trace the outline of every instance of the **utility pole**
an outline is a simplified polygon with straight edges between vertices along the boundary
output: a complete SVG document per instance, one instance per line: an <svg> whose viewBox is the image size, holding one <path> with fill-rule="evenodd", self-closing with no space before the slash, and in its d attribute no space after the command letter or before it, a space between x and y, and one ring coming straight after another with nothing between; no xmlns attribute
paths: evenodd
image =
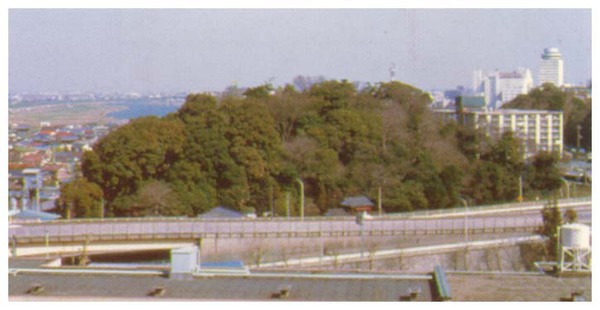
<svg viewBox="0 0 600 310"><path fill-rule="evenodd" d="M381 186L379 187L378 188L378 213L380 217L382 214L382 190Z"/></svg>
<svg viewBox="0 0 600 310"><path fill-rule="evenodd" d="M518 199L517 197L518 202L522 202L523 200L523 188L522 179L522 175L520 175L519 178L519 192Z"/></svg>
<svg viewBox="0 0 600 310"><path fill-rule="evenodd" d="M581 131L582 127L583 126L579 125L577 127L577 136L576 143L577 145L576 158L579 158L581 154L580 150L581 146L581 138L582 140Z"/></svg>
<svg viewBox="0 0 600 310"><path fill-rule="evenodd" d="M299 183L300 187L301 200L300 203L300 213L301 221L303 221L304 217L305 202L304 185L303 181L299 178L298 178L295 180Z"/></svg>
<svg viewBox="0 0 600 310"><path fill-rule="evenodd" d="M270 187L270 201L271 217L271 221L274 217L274 190L272 184Z"/></svg>
<svg viewBox="0 0 600 310"><path fill-rule="evenodd" d="M102 196L100 204L101 210L101 218L104 219L105 215L105 208L104 203L104 199Z"/></svg>
<svg viewBox="0 0 600 310"><path fill-rule="evenodd" d="M39 188L37 184L36 183L35 194L35 210L37 211L41 211L40 202Z"/></svg>
<svg viewBox="0 0 600 310"><path fill-rule="evenodd" d="M468 234L468 216L469 210L467 201L464 198L460 197L459 198L465 207L464 218L464 229L465 243L467 243L469 239Z"/></svg>
<svg viewBox="0 0 600 310"><path fill-rule="evenodd" d="M290 216L290 192L288 191L286 191L286 217L289 218Z"/></svg>

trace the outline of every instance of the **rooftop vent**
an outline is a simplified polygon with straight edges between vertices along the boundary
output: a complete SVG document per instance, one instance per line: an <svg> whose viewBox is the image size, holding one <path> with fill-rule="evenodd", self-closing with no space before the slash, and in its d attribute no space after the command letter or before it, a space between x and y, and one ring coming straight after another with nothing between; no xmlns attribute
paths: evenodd
<svg viewBox="0 0 600 310"><path fill-rule="evenodd" d="M583 296L581 292L573 292L572 291L571 296L572 297L564 298L559 299L562 301L579 302L583 302L587 301L585 297Z"/></svg>
<svg viewBox="0 0 600 310"><path fill-rule="evenodd" d="M39 295L39 294L43 293L44 289L44 286L40 284L33 284L31 288L27 290L27 294L35 295Z"/></svg>
<svg viewBox="0 0 600 310"><path fill-rule="evenodd" d="M159 287L155 287L148 295L148 296L155 297L159 297L165 294L166 288L161 286Z"/></svg>
<svg viewBox="0 0 600 310"><path fill-rule="evenodd" d="M285 299L289 297L289 295L292 285L286 284L287 285L282 285L278 287L278 292L274 293L273 293L271 297L274 299Z"/></svg>
<svg viewBox="0 0 600 310"><path fill-rule="evenodd" d="M400 297L400 300L403 301L416 301L419 296L421 292L421 288L419 287L410 287L408 290L408 294Z"/></svg>
<svg viewBox="0 0 600 310"><path fill-rule="evenodd" d="M171 277L175 276L179 276L183 277L190 276L199 269L200 258L200 254L199 250L197 246L190 246L171 250Z"/></svg>

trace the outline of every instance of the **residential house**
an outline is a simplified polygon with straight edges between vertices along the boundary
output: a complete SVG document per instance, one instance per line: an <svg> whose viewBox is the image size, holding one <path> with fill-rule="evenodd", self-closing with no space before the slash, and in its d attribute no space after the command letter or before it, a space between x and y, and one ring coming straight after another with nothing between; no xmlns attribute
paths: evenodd
<svg viewBox="0 0 600 310"><path fill-rule="evenodd" d="M352 214L356 214L362 212L371 212L373 207L374 207L374 203L368 198L364 196L356 196L354 197L346 197L340 204L348 213Z"/></svg>
<svg viewBox="0 0 600 310"><path fill-rule="evenodd" d="M198 218L207 219L238 219L247 217L246 215L238 211L232 210L228 208L222 206L218 206L204 213L198 215Z"/></svg>

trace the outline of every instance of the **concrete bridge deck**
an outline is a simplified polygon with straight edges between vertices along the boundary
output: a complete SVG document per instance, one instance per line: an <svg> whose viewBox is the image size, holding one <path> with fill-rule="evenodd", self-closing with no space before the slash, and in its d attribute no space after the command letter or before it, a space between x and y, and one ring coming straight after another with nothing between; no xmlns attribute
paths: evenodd
<svg viewBox="0 0 600 310"><path fill-rule="evenodd" d="M30 253L81 251L83 246L103 246L106 250L112 245L116 248L131 246L152 248L159 244L163 247L170 244L197 244L200 240L213 241L217 252L222 240L240 240L244 243L250 244L269 241L279 244L295 240L359 240L364 237L370 240L383 239L399 239L412 237L462 235L468 240L470 236L495 234L499 238L509 237L534 233L542 224L541 210L545 202L530 203L487 207L477 207L431 212L427 214L423 212L381 216L365 221L363 225L358 225L353 217L329 218L324 217L299 219L291 218L224 220L206 220L194 218L154 218L63 220L35 223L14 224L9 230L9 248L18 248L19 255ZM591 221L591 199L559 200L560 207L576 209L582 219Z"/></svg>

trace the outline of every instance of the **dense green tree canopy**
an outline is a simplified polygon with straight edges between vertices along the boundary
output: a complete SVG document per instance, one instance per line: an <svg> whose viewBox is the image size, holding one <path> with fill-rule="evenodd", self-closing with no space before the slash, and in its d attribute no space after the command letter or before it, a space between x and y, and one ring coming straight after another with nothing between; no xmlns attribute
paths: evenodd
<svg viewBox="0 0 600 310"><path fill-rule="evenodd" d="M289 196L292 204L298 204L298 179L302 180L305 190L307 209L320 215L337 206L345 196L366 195L375 201L381 190L383 207L386 212L444 208L459 205L459 195L469 196L479 203L514 200L517 194L518 178L524 167L519 141L509 133L494 141L454 123L446 124L428 108L432 98L415 87L398 82L383 83L358 89L354 84L344 80L314 81L303 78L296 81L300 88L289 85L275 90L268 84L244 90L231 89L220 98L207 94L190 94L178 111L162 118L148 117L136 119L114 131L101 140L83 157L82 170L84 178L102 190L109 216L195 215L219 205L241 210L254 209L260 214L272 208L280 213ZM547 176L537 172L528 176L532 186L541 190L555 185L546 182ZM293 216L299 211L297 205L290 208Z"/></svg>
<svg viewBox="0 0 600 310"><path fill-rule="evenodd" d="M183 123L174 119L160 119L156 117L145 117L134 120L103 139L95 146L94 151L85 153L82 160L82 172L87 179L101 187L108 202L112 213L118 214L117 206L111 203L118 197L133 195L140 189L140 185L145 181L154 179L158 180L166 178L172 166L181 159L185 139Z"/></svg>
<svg viewBox="0 0 600 310"><path fill-rule="evenodd" d="M103 193L101 188L96 184L87 181L86 179L81 178L69 183L65 184L60 188L61 195L59 200L57 200L57 210L62 214L63 218L76 218L99 217L103 216L103 203L102 199Z"/></svg>
<svg viewBox="0 0 600 310"><path fill-rule="evenodd" d="M544 207L541 212L542 212L543 221L542 234L548 238L546 243L547 251L551 259L556 259L559 254L557 253L558 233L558 229L563 223L563 219L556 199L551 199Z"/></svg>
<svg viewBox="0 0 600 310"><path fill-rule="evenodd" d="M559 160L558 156L554 153L542 152L537 154L534 158L531 166L529 178L529 184L532 189L537 191L551 193L559 189L563 185L561 180L562 176L557 164Z"/></svg>

